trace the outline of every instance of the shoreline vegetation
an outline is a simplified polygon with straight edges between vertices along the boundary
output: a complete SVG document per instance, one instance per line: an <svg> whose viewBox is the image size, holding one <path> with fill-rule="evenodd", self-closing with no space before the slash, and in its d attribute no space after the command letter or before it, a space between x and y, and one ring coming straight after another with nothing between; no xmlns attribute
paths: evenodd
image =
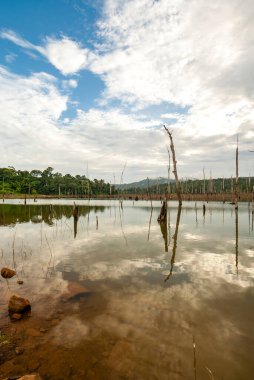
<svg viewBox="0 0 254 380"><path fill-rule="evenodd" d="M100 194L88 196L89 195L77 195L73 194L69 195L65 195L61 194L60 196L55 194L38 194L34 195L30 194L1 194L0 198L3 204L5 200L12 199L34 200L35 203L39 199L72 199L76 200L78 199L83 200L90 199L88 200L97 199L107 199L118 200L119 198L122 200L128 200L139 201L144 200L148 201L153 200L157 200L162 201L166 197L169 202L170 200L177 201L178 199L176 193L168 195L163 194L131 193L121 193L113 195L107 194ZM225 193L190 194L192 193L181 193L182 199L184 201L195 201L212 202L210 201L219 202L225 202L229 203L234 204L235 201L234 196L235 198L234 192L233 194L224 192ZM254 193L249 193L244 192L239 194L238 202L254 202Z"/></svg>
<svg viewBox="0 0 254 380"><path fill-rule="evenodd" d="M0 200L11 199L34 199L35 202L37 198L46 199L104 199L157 200L168 199L179 200L179 196L185 201L214 201L229 202L236 205L238 201L245 201L249 202L254 201L254 177L238 177L238 170L235 177L227 178L213 178L210 172L210 178L206 178L204 169L204 179L179 178L172 180L168 174L168 178L147 179L135 183L123 184L121 179L121 184L116 184L114 178L114 184L107 183L102 179L97 179L89 180L88 173L85 175L78 175L62 174L54 171L53 167L49 167L42 171L38 170L27 171L17 170L13 167L7 168L0 168ZM173 172L176 173L176 159L174 155L174 160L175 164Z"/></svg>

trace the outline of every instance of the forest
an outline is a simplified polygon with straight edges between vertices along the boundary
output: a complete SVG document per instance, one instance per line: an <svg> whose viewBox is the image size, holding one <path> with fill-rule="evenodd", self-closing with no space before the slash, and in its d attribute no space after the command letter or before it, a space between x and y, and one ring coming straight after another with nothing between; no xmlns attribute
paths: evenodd
<svg viewBox="0 0 254 380"><path fill-rule="evenodd" d="M23 170L17 170L13 167L6 168L0 168L0 194L34 194L32 195L40 194L49 195L53 194L72 195L86 195L109 194L115 190L109 183L105 183L103 179L99 180L95 179L93 181L88 179L85 175L74 175L66 174L64 175L58 172L54 172L53 168L49 167L44 170L33 170L29 171Z"/></svg>

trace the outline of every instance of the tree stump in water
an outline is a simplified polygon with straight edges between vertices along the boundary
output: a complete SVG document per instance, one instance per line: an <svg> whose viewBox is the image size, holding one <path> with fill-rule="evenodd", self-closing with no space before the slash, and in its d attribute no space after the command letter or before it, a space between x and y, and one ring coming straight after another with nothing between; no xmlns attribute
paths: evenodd
<svg viewBox="0 0 254 380"><path fill-rule="evenodd" d="M167 219L167 203L168 202L164 201L163 202L160 213L157 219L158 222L161 223L166 223Z"/></svg>

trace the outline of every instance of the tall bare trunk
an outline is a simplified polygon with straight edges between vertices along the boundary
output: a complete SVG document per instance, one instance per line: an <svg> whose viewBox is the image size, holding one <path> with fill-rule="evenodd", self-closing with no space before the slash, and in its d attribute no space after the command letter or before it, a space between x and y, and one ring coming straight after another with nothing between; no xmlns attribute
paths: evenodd
<svg viewBox="0 0 254 380"><path fill-rule="evenodd" d="M170 182L170 152L168 146L167 149L169 162L168 165L168 178L167 189L167 193L169 194L171 193Z"/></svg>
<svg viewBox="0 0 254 380"><path fill-rule="evenodd" d="M176 191L179 204L180 205L182 205L181 189L180 186L177 171L177 165L176 167L177 162L176 159L174 146L172 134L164 124L164 129L165 129L170 139L170 146L172 154L173 166L173 172L175 177L176 187Z"/></svg>
<svg viewBox="0 0 254 380"><path fill-rule="evenodd" d="M238 206L239 189L238 176L238 137L237 135L237 139L236 156L236 176L235 193L235 207L237 210Z"/></svg>
<svg viewBox="0 0 254 380"><path fill-rule="evenodd" d="M205 168L203 168L203 184L204 182L203 188L203 192L205 196L206 191L205 180Z"/></svg>

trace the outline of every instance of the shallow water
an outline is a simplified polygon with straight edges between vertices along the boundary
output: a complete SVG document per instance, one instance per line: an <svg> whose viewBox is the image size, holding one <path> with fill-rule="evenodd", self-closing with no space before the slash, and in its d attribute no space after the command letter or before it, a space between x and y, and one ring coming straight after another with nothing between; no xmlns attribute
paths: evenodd
<svg viewBox="0 0 254 380"><path fill-rule="evenodd" d="M76 224L72 215L72 201L27 201L26 207L21 199L0 205L0 265L16 269L18 278L24 281L24 285L17 285L17 276L7 281L0 279L0 326L14 337L15 344L25 349L21 356L10 355L0 366L0 378L36 371L45 379L219 379L253 379L254 367L254 296L253 285L254 263L253 216L251 206L240 202L237 214L231 204L207 203L205 216L202 203L185 202L180 210L175 202L170 202L167 226L161 227L157 222L161 204L153 201L152 214L149 201L123 201L123 207L116 201L75 201L79 206L79 218ZM15 292L31 300L32 308L31 316L14 323L9 321L7 310L8 299Z"/></svg>

